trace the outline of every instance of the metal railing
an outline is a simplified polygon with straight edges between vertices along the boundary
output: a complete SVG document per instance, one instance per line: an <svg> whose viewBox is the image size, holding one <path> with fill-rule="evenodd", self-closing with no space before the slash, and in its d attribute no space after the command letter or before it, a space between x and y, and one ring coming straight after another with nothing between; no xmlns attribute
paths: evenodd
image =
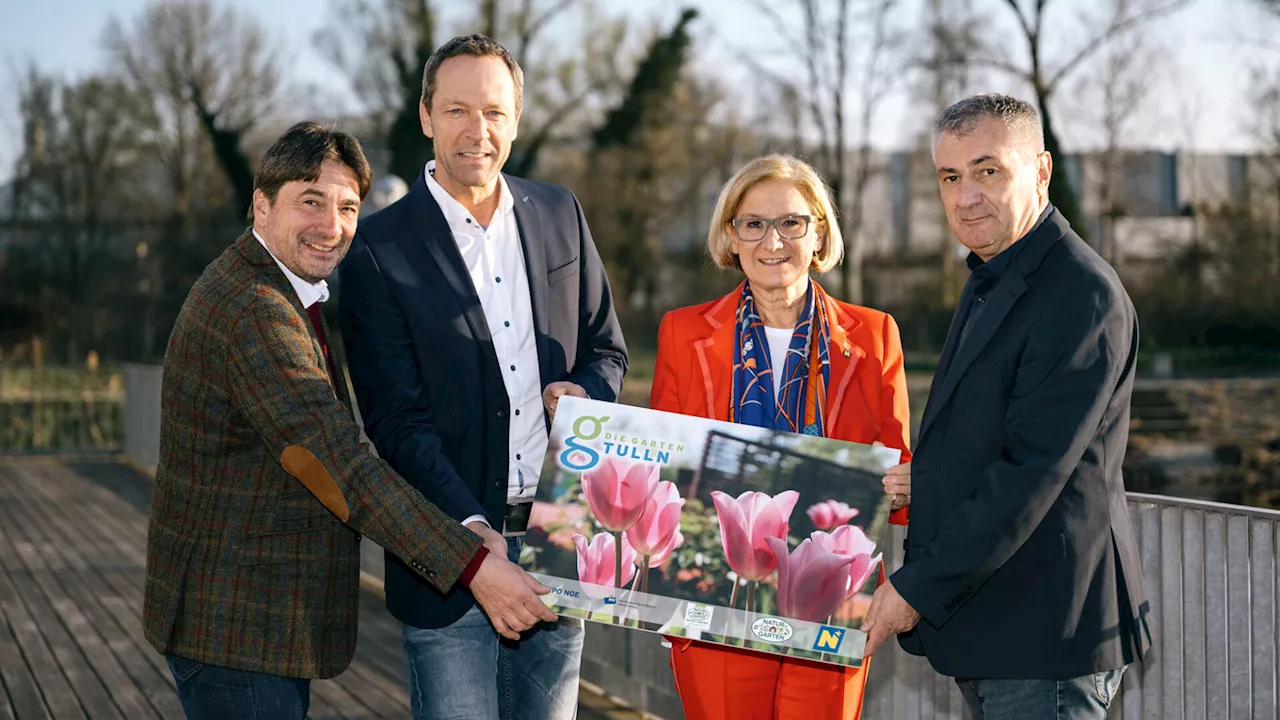
<svg viewBox="0 0 1280 720"><path fill-rule="evenodd" d="M1277 720L1277 597L1280 593L1280 577L1277 572L1277 549L1280 545L1280 512L1130 492L1128 505L1141 557L1148 595L1153 608L1155 645L1146 660L1128 669L1110 717L1123 720ZM876 659L868 682L866 720L959 720L964 717L962 700L952 681L936 674L924 659L908 655L895 647L888 656ZM886 562L901 563L901 544L896 537L886 550Z"/></svg>
<svg viewBox="0 0 1280 720"><path fill-rule="evenodd" d="M1147 590L1154 614L1155 646L1145 661L1129 668L1110 715L1115 720L1278 720L1278 597L1280 593L1280 512L1130 492L1128 504L1140 550ZM664 649L656 636L592 625L583 662L583 676L641 708L666 718L680 717ZM863 720L960 720L966 716L962 700L952 680L936 673L925 659L909 655L892 643L872 661ZM884 550L887 567L900 567L904 529L896 526Z"/></svg>
<svg viewBox="0 0 1280 720"><path fill-rule="evenodd" d="M118 374L108 370L92 371L71 367L41 367L0 365L0 452L36 453L53 452L118 451L121 445L123 392Z"/></svg>
<svg viewBox="0 0 1280 720"><path fill-rule="evenodd" d="M1128 503L1154 617L1155 646L1146 660L1129 668L1110 716L1116 720L1280 720L1278 696L1280 657L1280 512L1130 492ZM661 646L659 636L592 624L587 635L581 676L638 709L672 720L681 716L666 649ZM867 720L959 720L965 717L962 700L951 679L937 674L923 658L910 656L891 642L872 664L863 717ZM127 366L125 372L126 453L138 464L153 467L158 451L160 370L149 366ZM883 550L886 568L900 567L905 529L895 525Z"/></svg>
<svg viewBox="0 0 1280 720"><path fill-rule="evenodd" d="M160 419L162 367L154 365L127 364L123 367L125 392L124 413L124 453L130 461L152 475L158 463L160 435Z"/></svg>

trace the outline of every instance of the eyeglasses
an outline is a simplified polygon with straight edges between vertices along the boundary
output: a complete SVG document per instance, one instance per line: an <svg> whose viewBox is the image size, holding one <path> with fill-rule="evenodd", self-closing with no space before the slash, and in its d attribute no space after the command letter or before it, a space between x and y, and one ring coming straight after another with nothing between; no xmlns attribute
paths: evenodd
<svg viewBox="0 0 1280 720"><path fill-rule="evenodd" d="M814 218L809 215L789 215L776 218L757 218L753 217L732 219L731 224L739 239L745 242L758 242L766 236L769 227L773 227L780 238L791 240L800 239L806 235Z"/></svg>

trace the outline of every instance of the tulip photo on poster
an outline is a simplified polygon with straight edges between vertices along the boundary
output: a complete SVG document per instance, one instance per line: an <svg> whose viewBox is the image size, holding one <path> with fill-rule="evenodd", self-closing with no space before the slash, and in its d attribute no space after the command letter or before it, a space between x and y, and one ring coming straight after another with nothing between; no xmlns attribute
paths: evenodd
<svg viewBox="0 0 1280 720"><path fill-rule="evenodd" d="M559 614L614 625L843 665L860 665L865 637L858 629L875 587L891 506L880 481L886 470L899 462L900 451L565 396L557 408L520 564L554 590L544 600Z"/></svg>

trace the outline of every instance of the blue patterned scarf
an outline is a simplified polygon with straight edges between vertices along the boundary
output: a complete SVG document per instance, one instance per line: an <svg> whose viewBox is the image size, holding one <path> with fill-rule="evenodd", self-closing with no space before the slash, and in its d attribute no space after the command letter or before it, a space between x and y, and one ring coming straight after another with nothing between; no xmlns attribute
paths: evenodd
<svg viewBox="0 0 1280 720"><path fill-rule="evenodd" d="M744 283L737 310L735 325L735 353L729 421L753 426L824 437L824 418L830 367L828 352L830 333L824 300L810 281L805 303L794 331L783 368L772 368L763 322L756 310L749 282ZM775 399L772 374L775 370L783 373L780 389Z"/></svg>

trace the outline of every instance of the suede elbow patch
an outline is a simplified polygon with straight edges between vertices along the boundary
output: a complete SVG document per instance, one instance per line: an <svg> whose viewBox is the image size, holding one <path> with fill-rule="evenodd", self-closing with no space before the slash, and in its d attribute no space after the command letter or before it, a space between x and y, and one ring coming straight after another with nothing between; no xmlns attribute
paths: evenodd
<svg viewBox="0 0 1280 720"><path fill-rule="evenodd" d="M302 483L319 501L343 523L348 521L350 514L349 507L338 485L321 461L310 451L298 445L291 445L283 451L280 461L283 468Z"/></svg>

